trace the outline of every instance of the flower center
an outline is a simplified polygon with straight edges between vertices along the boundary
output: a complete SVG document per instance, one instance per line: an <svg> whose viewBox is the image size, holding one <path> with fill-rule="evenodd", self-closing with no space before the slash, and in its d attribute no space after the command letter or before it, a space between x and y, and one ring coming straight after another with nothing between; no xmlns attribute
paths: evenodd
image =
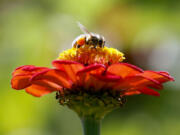
<svg viewBox="0 0 180 135"><path fill-rule="evenodd" d="M81 90L81 91L78 90L82 88L77 89L77 88L73 90L74 91L65 89L63 93L63 94L59 92L56 93L56 99L58 99L60 104L63 105L64 105L75 111L81 118L86 117L93 117L96 119L102 119L105 115L113 110L123 106L126 100L124 96L122 97L119 92L111 91L112 90L106 91L101 91L97 92Z"/></svg>
<svg viewBox="0 0 180 135"><path fill-rule="evenodd" d="M65 51L61 53L60 54L58 58L58 59L63 60L70 60L78 62L86 65L91 64L98 63L108 65L121 62L125 59L124 54L113 48L103 47L105 48L96 47L98 48L92 48L92 46L86 46L83 48L73 48Z"/></svg>

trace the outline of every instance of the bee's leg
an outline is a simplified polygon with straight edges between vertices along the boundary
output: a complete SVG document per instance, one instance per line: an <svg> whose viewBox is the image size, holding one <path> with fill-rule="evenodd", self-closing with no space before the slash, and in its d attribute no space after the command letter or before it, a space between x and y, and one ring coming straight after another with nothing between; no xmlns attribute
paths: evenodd
<svg viewBox="0 0 180 135"><path fill-rule="evenodd" d="M94 46L93 49L95 49L97 52L97 46Z"/></svg>
<svg viewBox="0 0 180 135"><path fill-rule="evenodd" d="M111 65L113 63L109 62L108 61L108 65Z"/></svg>
<svg viewBox="0 0 180 135"><path fill-rule="evenodd" d="M88 48L93 49L95 49L96 51L97 47L97 46L92 45Z"/></svg>
<svg viewBox="0 0 180 135"><path fill-rule="evenodd" d="M80 48L82 46L78 45L77 44L77 48Z"/></svg>
<svg viewBox="0 0 180 135"><path fill-rule="evenodd" d="M100 45L100 48L104 48L104 45Z"/></svg>
<svg viewBox="0 0 180 135"><path fill-rule="evenodd" d="M104 44L99 44L100 49L101 48L104 48Z"/></svg>
<svg viewBox="0 0 180 135"><path fill-rule="evenodd" d="M95 47L91 45L90 44L89 48L92 49Z"/></svg>
<svg viewBox="0 0 180 135"><path fill-rule="evenodd" d="M56 92L56 99L59 99L60 97L60 93L58 92Z"/></svg>

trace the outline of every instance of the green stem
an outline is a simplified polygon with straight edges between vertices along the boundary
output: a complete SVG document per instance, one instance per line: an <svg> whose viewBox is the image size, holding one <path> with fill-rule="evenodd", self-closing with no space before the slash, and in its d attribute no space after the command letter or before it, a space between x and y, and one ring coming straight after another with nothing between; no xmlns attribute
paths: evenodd
<svg viewBox="0 0 180 135"><path fill-rule="evenodd" d="M84 135L100 135L100 126L101 120L98 120L94 118L83 118L81 119L83 127Z"/></svg>

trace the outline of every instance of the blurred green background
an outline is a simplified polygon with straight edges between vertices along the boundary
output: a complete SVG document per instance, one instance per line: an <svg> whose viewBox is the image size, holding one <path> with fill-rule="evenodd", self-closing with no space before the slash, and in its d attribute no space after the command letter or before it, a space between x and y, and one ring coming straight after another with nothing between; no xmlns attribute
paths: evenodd
<svg viewBox="0 0 180 135"><path fill-rule="evenodd" d="M102 128L102 135L180 135L180 71L179 73L180 66L180 0L151 0L149 1L143 0L72 0L0 0L0 84L1 88L0 93L0 135L82 135L81 122L73 111L59 105L55 99L55 93L40 98L36 98L27 94L23 91L18 91L12 90L10 85L11 73L17 66L32 64L38 66L46 66L51 67L51 61L55 59L61 51L71 47L72 40L81 33L75 21L79 21L91 31L97 33L104 35L107 41L107 45L113 47L117 48L125 53L126 59L125 61L139 66L144 69L157 70L164 70L168 71L175 77L176 81L165 84L165 88L161 93L160 98L143 95L128 97L127 105L107 115L103 121Z"/></svg>

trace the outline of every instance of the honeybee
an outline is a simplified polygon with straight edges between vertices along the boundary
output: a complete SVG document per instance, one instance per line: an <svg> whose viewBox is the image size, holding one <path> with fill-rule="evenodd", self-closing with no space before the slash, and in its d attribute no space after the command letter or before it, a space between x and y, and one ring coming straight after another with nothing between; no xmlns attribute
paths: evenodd
<svg viewBox="0 0 180 135"><path fill-rule="evenodd" d="M81 30L84 34L83 34L79 36L73 41L72 45L74 48L78 48L86 46L89 46L91 48L96 48L98 47L103 48L105 45L105 38L102 36L101 35L89 32L82 24L78 22L78 25Z"/></svg>

